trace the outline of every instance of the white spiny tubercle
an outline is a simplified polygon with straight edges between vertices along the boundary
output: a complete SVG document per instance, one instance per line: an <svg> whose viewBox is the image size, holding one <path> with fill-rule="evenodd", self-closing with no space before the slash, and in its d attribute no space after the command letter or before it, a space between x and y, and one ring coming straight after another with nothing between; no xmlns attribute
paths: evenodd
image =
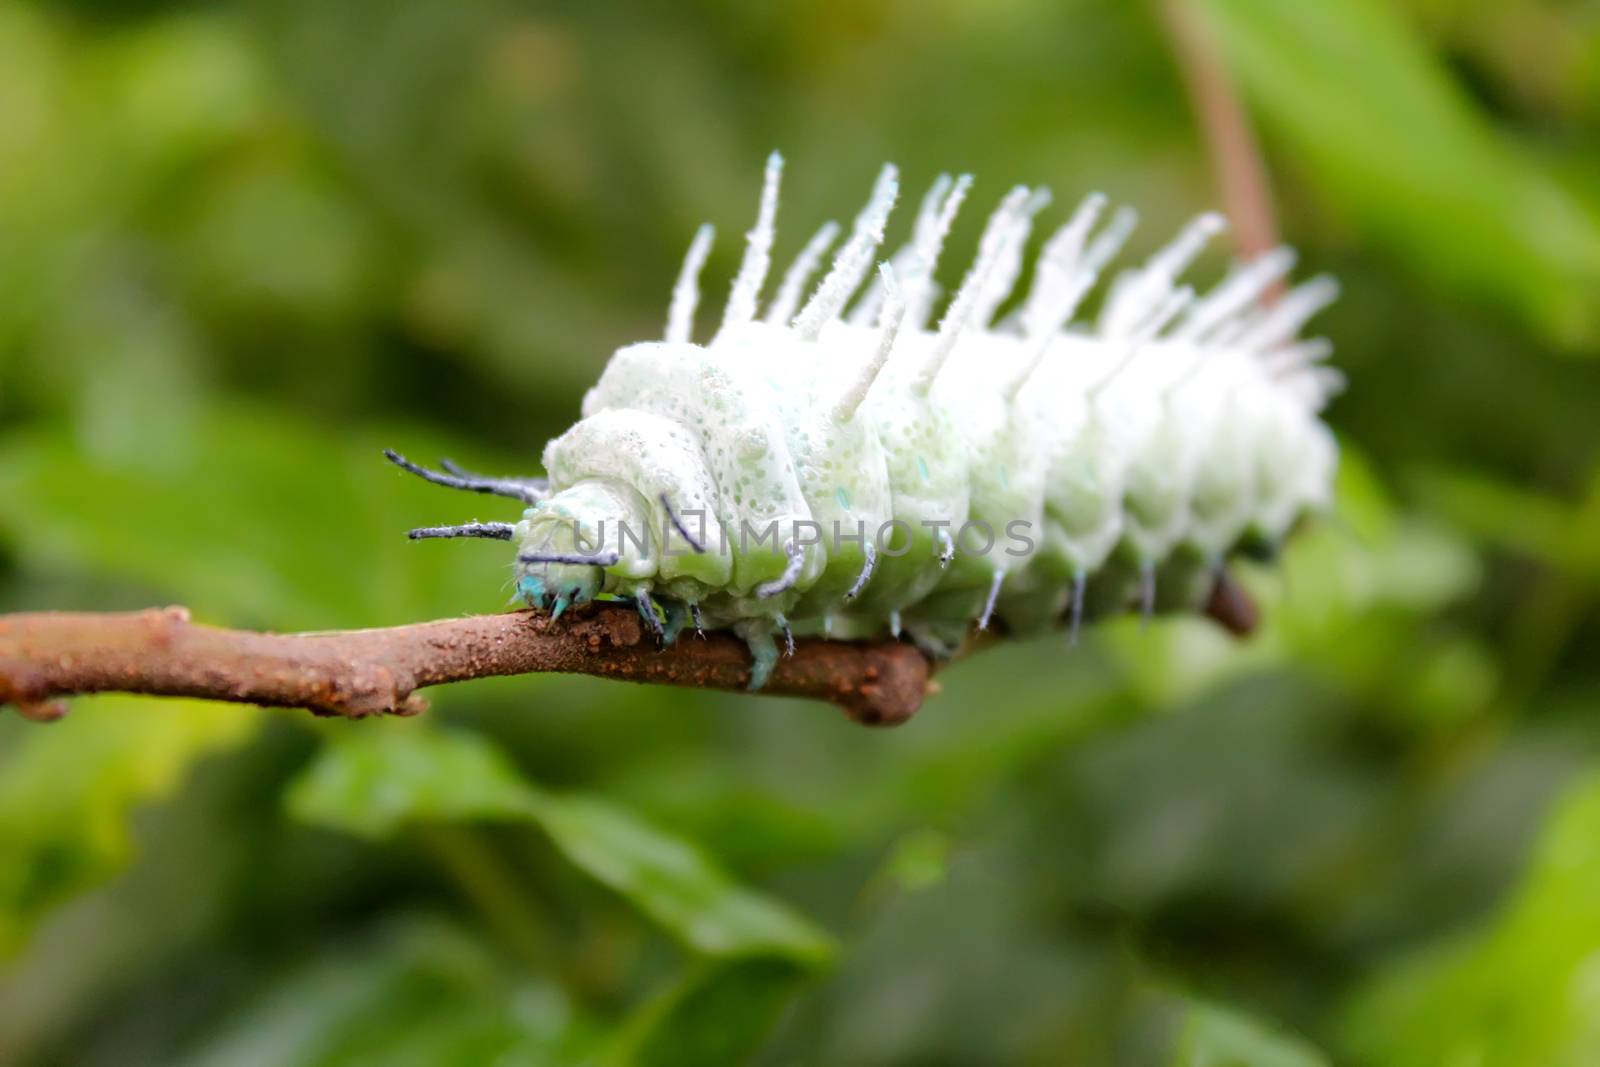
<svg viewBox="0 0 1600 1067"><path fill-rule="evenodd" d="M1312 413L1319 413L1331 398L1345 390L1347 383L1344 375L1336 369L1318 364L1295 368L1282 374L1272 376L1277 385L1298 397Z"/></svg>
<svg viewBox="0 0 1600 1067"><path fill-rule="evenodd" d="M933 227L952 184L952 177L945 172L937 176L920 202L911 237L889 260L903 284L903 291L908 291L917 274L918 247L929 230ZM854 326L871 326L877 319L884 297L884 293L880 278L873 278L848 313L847 321Z"/></svg>
<svg viewBox="0 0 1600 1067"><path fill-rule="evenodd" d="M1054 338L1051 334L1035 340L1032 352L1020 370L1013 375L1011 379L1003 384L1000 391L1002 399L1007 404L1013 403L1020 394L1023 388L1043 363L1045 357Z"/></svg>
<svg viewBox="0 0 1600 1067"><path fill-rule="evenodd" d="M1112 384L1120 375L1132 365L1143 347L1155 338L1195 297L1192 287L1185 286L1169 293L1152 311L1148 319L1131 333L1121 338L1107 340L1111 343L1125 344L1123 355L1111 369L1088 388L1087 396L1096 397Z"/></svg>
<svg viewBox="0 0 1600 1067"><path fill-rule="evenodd" d="M1139 216L1134 207L1123 205L1116 210L1104 229L1089 245L1084 254L1083 269L1093 279L1098 278L1099 274L1122 249L1138 224Z"/></svg>
<svg viewBox="0 0 1600 1067"><path fill-rule="evenodd" d="M924 237L934 226L953 184L953 177L948 173L939 173L919 204L918 213L913 226L912 247L920 244Z"/></svg>
<svg viewBox="0 0 1600 1067"><path fill-rule="evenodd" d="M1203 341L1209 338L1217 328L1259 301L1264 294L1293 268L1296 258L1291 248L1277 247L1240 266L1203 298L1195 304L1172 334L1174 339Z"/></svg>
<svg viewBox="0 0 1600 1067"><path fill-rule="evenodd" d="M692 240L673 290L664 340L670 343L688 343L691 339L694 315L699 299L698 279L708 255L714 236L714 227L709 223L699 226Z"/></svg>
<svg viewBox="0 0 1600 1067"><path fill-rule="evenodd" d="M1147 270L1156 270L1169 279L1176 279L1202 252L1209 240L1228 229L1226 219L1216 212L1205 212L1190 221L1170 243L1154 255L1147 266Z"/></svg>
<svg viewBox="0 0 1600 1067"><path fill-rule="evenodd" d="M1182 286L1169 292L1163 300L1153 308L1148 319L1136 326L1130 335L1131 340L1136 344L1142 344L1154 339L1183 312L1192 305L1196 294L1191 286Z"/></svg>
<svg viewBox="0 0 1600 1067"><path fill-rule="evenodd" d="M1053 291L1044 295L1050 301L1031 324L1024 323L1025 336L1035 347L1023 367L1001 391L1007 403L1013 401L1041 364L1053 339L1071 319L1084 298L1092 289L1104 267L1123 246L1137 224L1137 213L1124 206L1116 212L1104 230L1079 255L1075 255L1072 273L1063 280L1054 278L1051 283ZM1105 198L1100 194L1091 194L1080 207L1069 226L1084 224L1084 237L1103 208Z"/></svg>
<svg viewBox="0 0 1600 1067"><path fill-rule="evenodd" d="M817 269L824 254L838 236L839 224L830 219L818 229L788 269L777 293L765 316L765 321L770 324L786 326L795 313L805 286Z"/></svg>
<svg viewBox="0 0 1600 1067"><path fill-rule="evenodd" d="M1280 377L1299 371L1326 360L1333 354L1333 345L1328 339L1319 337L1300 341L1277 349L1263 357L1264 367L1270 375Z"/></svg>
<svg viewBox="0 0 1600 1067"><path fill-rule="evenodd" d="M1237 348L1239 339L1262 322L1275 305L1257 302L1214 327L1204 341L1207 346Z"/></svg>
<svg viewBox="0 0 1600 1067"><path fill-rule="evenodd" d="M1139 341L1129 338L1124 338L1106 342L1119 345L1122 349L1120 356L1110 370L1104 373L1085 389L1085 397L1092 401L1097 399L1135 360L1139 356L1142 346Z"/></svg>
<svg viewBox="0 0 1600 1067"><path fill-rule="evenodd" d="M988 278L1001 259L1013 228L1029 196L1027 186L1016 186L1002 201L990 218L981 237L978 254L943 317L931 352L911 384L913 391L923 395L929 390L957 342L970 324Z"/></svg>
<svg viewBox="0 0 1600 1067"><path fill-rule="evenodd" d="M1340 370L1323 365L1316 365L1306 369L1303 373L1309 377L1311 385L1316 394L1313 403L1314 408L1318 411L1334 396L1344 392L1347 387L1347 378Z"/></svg>
<svg viewBox="0 0 1600 1067"><path fill-rule="evenodd" d="M1090 193L1079 205L1070 219L1047 240L1037 260L1034 280L1018 317L1024 336L1036 340L1059 329L1071 313L1071 308L1058 320L1054 309L1071 289L1078 274L1089 233L1107 204L1107 197L1101 193Z"/></svg>
<svg viewBox="0 0 1600 1067"><path fill-rule="evenodd" d="M1089 244L1082 256L1081 263L1073 278L1061 292L1045 330L1045 334L1055 334L1067 324L1085 296L1092 290L1104 269L1123 247L1138 224L1138 214L1132 207L1122 206L1114 213L1104 229Z"/></svg>
<svg viewBox="0 0 1600 1067"><path fill-rule="evenodd" d="M1034 190L1019 208L1008 231L995 265L982 287L972 314L972 322L980 329L988 329L998 307L1009 297L1021 272L1024 250L1035 216L1049 204L1051 197L1049 190L1042 187Z"/></svg>
<svg viewBox="0 0 1600 1067"><path fill-rule="evenodd" d="M1018 218L1032 199L1033 194L1026 186L1018 185L1011 189L991 214L980 237L978 252L961 287L961 291L973 290L974 294L982 288L979 282L981 274L998 260L1010 239L1013 228Z"/></svg>
<svg viewBox="0 0 1600 1067"><path fill-rule="evenodd" d="M1052 341L1067 323L1096 282L1102 269L1124 245L1137 223L1137 213L1129 207L1118 208L1106 227L1083 252L1073 274L1063 283L1057 282L1053 305L1042 313L1026 336L1035 347L1020 371L1002 387L1002 397L1008 403L1012 403L1043 362ZM1096 393L1131 362L1137 347L1159 331L1192 297L1192 290L1169 295L1169 302L1154 309L1151 321L1156 328L1140 332L1129 351L1118 364L1095 388ZM1078 211L1092 223L1103 202L1096 204L1092 195ZM1124 285L1128 279L1118 279Z"/></svg>
<svg viewBox="0 0 1600 1067"><path fill-rule="evenodd" d="M956 178L927 228L918 230L913 247L910 265L915 274L905 288L907 313L915 327L920 329L925 323L936 293L934 275L943 246L956 216L972 186L973 178L971 174L962 174Z"/></svg>
<svg viewBox="0 0 1600 1067"><path fill-rule="evenodd" d="M854 416L892 352L901 327L906 317L907 306L897 283L891 263L882 263L879 268L880 280L885 296L879 319L881 333L873 357L863 368L847 393L839 400L833 411L834 419L841 423Z"/></svg>
<svg viewBox="0 0 1600 1067"><path fill-rule="evenodd" d="M803 340L816 340L825 324L834 319L846 305L870 266L875 251L883 239L886 223L898 193L898 172L892 164L886 164L880 173L867 204L855 221L852 235L838 254L832 267L794 321L794 328Z"/></svg>
<svg viewBox="0 0 1600 1067"><path fill-rule="evenodd" d="M1124 275L1114 289L1100 320L1100 332L1107 337L1123 336L1135 330L1148 319L1151 313L1167 299L1178 276L1200 254L1208 240L1226 228L1226 222L1219 214L1207 212L1197 217L1187 224L1172 241L1152 255L1143 267Z"/></svg>
<svg viewBox="0 0 1600 1067"><path fill-rule="evenodd" d="M904 272L904 281L909 282L921 274L931 272L931 265L948 227L950 214L946 212L956 183L950 174L941 173L936 178L920 205L911 240L903 250L906 261L901 268ZM956 199L957 204L971 180L970 174L961 177L962 189Z"/></svg>
<svg viewBox="0 0 1600 1067"><path fill-rule="evenodd" d="M723 330L747 324L755 320L760 292L770 267L771 251L774 240L776 214L783 159L775 150L768 156L756 224L748 231L746 248L725 309Z"/></svg>
<svg viewBox="0 0 1600 1067"><path fill-rule="evenodd" d="M1106 341L1124 346L1122 357L1087 390L1090 397L1098 397L1131 366L1142 348L1152 340L1195 299L1195 291L1187 285L1167 293L1165 299L1151 310L1149 318L1131 333L1121 338L1110 338Z"/></svg>
<svg viewBox="0 0 1600 1067"><path fill-rule="evenodd" d="M1291 290L1236 339L1237 346L1248 351L1263 352L1279 346L1293 338L1310 318L1337 298L1339 290L1338 283L1330 276L1323 275L1311 279Z"/></svg>

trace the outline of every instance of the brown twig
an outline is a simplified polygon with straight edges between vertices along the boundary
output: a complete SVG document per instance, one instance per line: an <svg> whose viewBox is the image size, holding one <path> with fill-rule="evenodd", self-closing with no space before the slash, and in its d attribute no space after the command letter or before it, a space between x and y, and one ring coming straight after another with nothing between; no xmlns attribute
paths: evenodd
<svg viewBox="0 0 1600 1067"><path fill-rule="evenodd" d="M107 691L185 697L308 709L319 714L357 718L380 714L410 715L425 710L418 688L476 678L544 672L580 673L637 682L740 691L750 682L750 656L744 642L724 632L682 637L672 648L659 649L632 608L611 602L575 608L559 621L527 611L443 620L389 628L289 635L233 630L194 624L183 607L124 613L39 612L0 616L0 700L35 721L51 721L66 712L58 697ZM857 643L803 638L792 656L781 658L762 693L829 700L862 725L896 725L912 717L928 691L932 666L912 645L893 641ZM1256 610L1238 586L1224 575L1216 585L1205 612L1235 635L1253 631Z"/></svg>
<svg viewBox="0 0 1600 1067"><path fill-rule="evenodd" d="M1236 245L1240 254L1248 259L1276 247L1279 238L1269 178L1256 137L1214 40L1213 33L1192 0L1159 0L1158 7L1174 52L1175 58L1206 142L1223 207L1232 222Z"/></svg>
<svg viewBox="0 0 1600 1067"><path fill-rule="evenodd" d="M557 621L527 611L444 620L380 629L289 635L230 630L192 623L182 607L130 613L33 613L0 617L0 704L12 704L31 718L47 718L59 713L51 698L74 694L117 691L305 708L326 715L416 714L426 706L413 690L426 686L483 677L554 671L710 689L741 690L749 683L751 658L743 641L722 632L683 637L673 649L658 649L631 607L597 603ZM926 688L929 664L912 646L890 642L867 644L811 640L798 642L794 656L781 659L763 693L831 700L858 722L884 726L904 721L917 710Z"/></svg>

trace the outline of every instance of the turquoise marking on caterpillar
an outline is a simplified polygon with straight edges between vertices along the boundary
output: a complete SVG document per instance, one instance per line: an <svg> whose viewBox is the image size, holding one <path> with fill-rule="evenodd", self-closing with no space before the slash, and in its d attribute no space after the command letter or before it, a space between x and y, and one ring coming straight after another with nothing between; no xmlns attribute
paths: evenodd
<svg viewBox="0 0 1600 1067"><path fill-rule="evenodd" d="M427 471L393 455L395 462L440 484L515 498L527 505L520 522L426 528L418 537L509 537L517 546L516 593L552 615L605 594L632 599L646 625L668 644L686 627L733 629L752 649L751 688L760 688L796 632L855 639L904 633L926 650L946 649L998 618L1011 633L1082 621L1108 612L1192 602L1191 589L1231 555L1275 548L1300 518L1328 506L1338 450L1317 414L1340 386L1325 340L1298 341L1303 324L1337 294L1331 279L1312 279L1271 304L1264 296L1294 265L1286 248L1239 265L1203 296L1179 279L1224 220L1203 214L1146 261L1115 276L1095 322L1075 321L1076 311L1133 229L1134 213L1122 207L1102 225L1107 199L1093 193L1041 244L1030 289L1012 314L995 321L1022 271L1032 225L1050 200L1044 189L1012 188L985 224L974 261L941 311L934 275L945 237L972 181L941 175L921 202L907 243L872 272L899 189L898 171L886 165L823 278L805 292L840 227L827 222L806 245L763 310L762 296L774 246L782 159L769 158L755 224L716 335L701 345L691 335L712 228L697 230L673 291L664 339L620 348L583 401L581 420L544 450L548 482Z"/></svg>

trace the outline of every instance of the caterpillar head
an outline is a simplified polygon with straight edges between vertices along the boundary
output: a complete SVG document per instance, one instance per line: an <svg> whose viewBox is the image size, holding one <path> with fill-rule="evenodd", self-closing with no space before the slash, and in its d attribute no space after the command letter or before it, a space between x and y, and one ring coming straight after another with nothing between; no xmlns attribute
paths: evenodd
<svg viewBox="0 0 1600 1067"><path fill-rule="evenodd" d="M647 530L648 514L632 488L611 479L586 479L531 506L513 530L512 540L519 546L515 572L517 595L529 604L558 616L571 606L585 604L607 589L607 569L624 562L629 531ZM632 547L648 552L648 544L641 542Z"/></svg>
<svg viewBox="0 0 1600 1067"><path fill-rule="evenodd" d="M409 535L412 539L473 537L512 541L519 547L514 576L517 595L530 604L558 614L573 605L591 601L606 588L606 568L618 562L619 553L605 549L604 529L616 527L618 518L632 518L625 487L611 487L599 480L584 481L552 496L547 480L532 478L496 478L468 472L446 459L440 472L417 465L392 450L384 450L386 458L408 472L445 487L520 500L526 507L521 523L481 522L413 529Z"/></svg>

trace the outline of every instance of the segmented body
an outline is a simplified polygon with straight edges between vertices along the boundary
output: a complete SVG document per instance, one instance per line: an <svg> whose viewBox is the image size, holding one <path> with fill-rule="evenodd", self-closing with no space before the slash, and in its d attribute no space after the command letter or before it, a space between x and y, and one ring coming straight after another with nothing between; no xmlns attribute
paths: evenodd
<svg viewBox="0 0 1600 1067"><path fill-rule="evenodd" d="M836 229L830 222L806 248L764 309L760 301L773 241L780 160L775 156L721 326L705 345L689 338L710 228L697 234L675 294L666 339L621 348L583 401L582 420L545 449L548 483L509 534L518 547L518 594L554 611L603 593L633 598L668 641L687 623L735 630L751 642L758 688L777 654L775 639L800 631L856 638L903 631L934 652L998 616L1011 632L1061 624L1103 611L1190 604L1229 553L1276 545L1303 514L1327 505L1337 449L1317 414L1338 380L1322 363L1326 344L1295 339L1305 320L1334 296L1331 282L1318 278L1268 305L1262 298L1293 265L1283 249L1241 266L1199 300L1177 278L1222 221L1205 215L1142 265L1115 279L1093 324L1074 323L1075 312L1133 225L1128 211L1100 225L1103 197L1090 196L1042 247L1028 294L997 321L1019 275L1031 223L1048 198L1039 191L1012 189L990 219L973 264L936 321L933 273L942 241L970 181L941 178L924 200L907 245L872 272L898 184L888 166L831 267L802 306L798 299Z"/></svg>

